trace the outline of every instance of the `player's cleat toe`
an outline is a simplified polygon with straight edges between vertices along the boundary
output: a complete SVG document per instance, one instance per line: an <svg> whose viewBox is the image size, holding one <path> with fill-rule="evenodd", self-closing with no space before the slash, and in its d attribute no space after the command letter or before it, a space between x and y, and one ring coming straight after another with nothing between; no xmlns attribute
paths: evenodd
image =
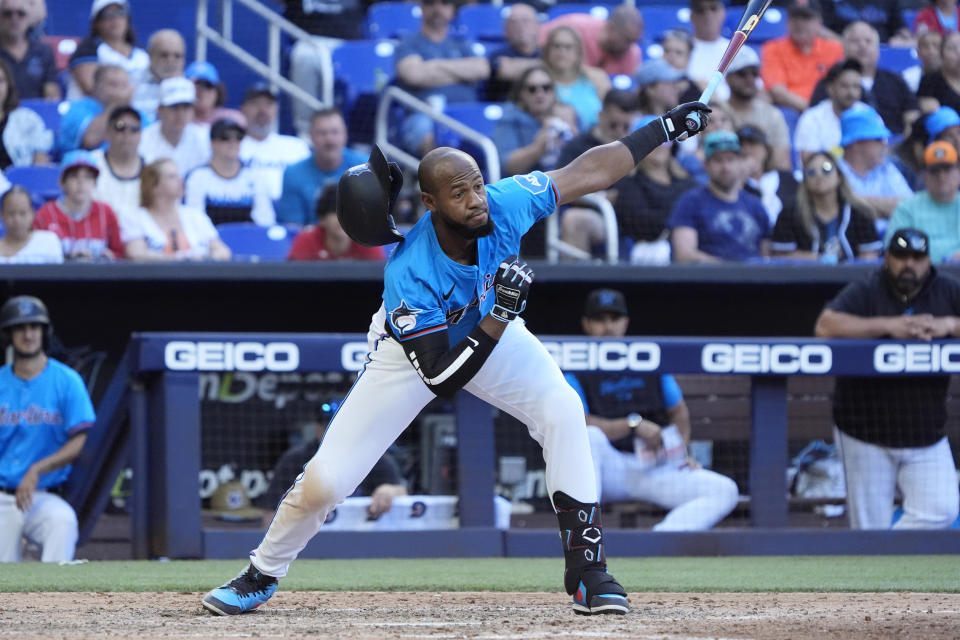
<svg viewBox="0 0 960 640"><path fill-rule="evenodd" d="M202 605L212 614L225 616L240 614L254 610L268 600L277 590L278 582L276 578L264 575L251 565L234 579L218 588L212 590L203 598Z"/></svg>
<svg viewBox="0 0 960 640"><path fill-rule="evenodd" d="M607 571L586 571L583 576L573 596L573 608L575 613L582 615L615 614L623 615L629 611L629 607L626 593L618 582Z"/></svg>

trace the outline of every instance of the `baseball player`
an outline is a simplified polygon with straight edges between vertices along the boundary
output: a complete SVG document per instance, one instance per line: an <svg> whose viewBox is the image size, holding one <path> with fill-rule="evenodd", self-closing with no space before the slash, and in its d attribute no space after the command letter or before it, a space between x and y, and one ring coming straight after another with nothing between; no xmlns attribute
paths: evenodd
<svg viewBox="0 0 960 640"><path fill-rule="evenodd" d="M695 111L708 118L709 108L700 103L686 103L613 143L593 148L558 170L509 177L487 187L475 160L461 151L441 146L423 157L417 175L427 212L403 239L388 213L402 181L399 166L388 163L376 147L367 163L350 169L340 178L338 210L343 228L357 241L368 245L400 241L385 267L383 304L374 315L368 336L370 351L364 369L331 422L319 448L285 496L261 544L250 555L250 565L234 579L204 596L203 605L214 614L229 615L250 611L267 601L299 552L318 531L328 511L350 494L389 446L435 395L449 397L462 388L524 422L533 438L543 447L547 482L558 517L566 563L564 584L577 614L627 613L626 591L606 570L599 506L582 405L548 352L517 317L525 308L533 273L517 255L523 233L562 204L605 188L629 172L643 156L663 142L699 132L700 128L688 129L687 116Z"/></svg>
<svg viewBox="0 0 960 640"><path fill-rule="evenodd" d="M80 376L72 369L45 354L51 331L48 310L38 298L27 296L10 298L0 309L0 329L6 342L13 346L13 363L0 367L0 562L18 562L23 536L42 547L41 560L47 563L73 560L78 534L77 517L71 506L58 495L71 470L70 464L79 454L86 440L86 430L93 425L95 418L90 398Z"/></svg>

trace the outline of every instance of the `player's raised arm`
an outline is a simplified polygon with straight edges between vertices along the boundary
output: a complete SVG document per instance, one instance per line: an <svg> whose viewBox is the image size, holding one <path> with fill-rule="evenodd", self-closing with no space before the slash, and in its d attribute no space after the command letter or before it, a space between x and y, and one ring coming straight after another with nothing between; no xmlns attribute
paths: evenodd
<svg viewBox="0 0 960 640"><path fill-rule="evenodd" d="M639 128L617 141L593 148L580 155L566 166L548 173L555 183L560 197L559 204L572 202L584 195L605 189L624 176L645 156L662 143L698 133L707 126L711 109L698 101L677 106L662 116ZM695 131L688 129L687 115L697 111L701 123Z"/></svg>

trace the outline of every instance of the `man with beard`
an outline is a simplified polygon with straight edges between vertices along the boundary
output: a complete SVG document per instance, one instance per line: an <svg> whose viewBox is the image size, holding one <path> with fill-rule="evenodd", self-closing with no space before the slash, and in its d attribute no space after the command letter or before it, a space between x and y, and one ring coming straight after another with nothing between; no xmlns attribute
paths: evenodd
<svg viewBox="0 0 960 640"><path fill-rule="evenodd" d="M955 467L945 429L948 376L897 376L877 377L837 377L834 399L835 438L844 462L850 527L856 529L890 529L897 487L902 496L903 514L893 529L946 528L957 518L960 501ZM815 336L822 338L843 338L913 340L926 340L960 336L960 284L934 270L929 259L929 236L914 228L903 228L892 234L882 267L865 280L848 284L826 307L815 324Z"/></svg>
<svg viewBox="0 0 960 640"><path fill-rule="evenodd" d="M78 534L78 523L74 510L59 494L71 471L71 463L79 454L95 419L92 403L80 376L67 366L46 355L51 333L49 314L41 300L31 296L19 296L8 299L0 310L0 328L5 342L13 347L13 362L0 368L0 562L19 562L23 537L42 547L41 561L62 562L73 560Z"/></svg>
<svg viewBox="0 0 960 640"><path fill-rule="evenodd" d="M800 159L803 164L816 152L826 150L835 155L842 153L841 142L842 138L841 117L844 112L853 107L863 108L868 106L860 101L862 93L861 81L862 67L858 61L851 59L834 64L827 73L824 79L828 97L805 111L799 117L794 134L794 150L800 152Z"/></svg>
<svg viewBox="0 0 960 640"><path fill-rule="evenodd" d="M398 242L385 267L383 303L374 315L368 335L369 352L363 370L331 422L317 452L285 496L262 542L250 555L250 565L233 580L203 597L203 606L217 615L235 615L257 608L271 597L294 559L319 530L327 513L354 490L388 447L435 396L450 397L462 388L524 422L533 438L542 446L546 465L546 483L556 509L566 563L564 585L577 614L627 613L628 607L625 589L607 572L599 504L582 403L551 356L517 316L525 309L533 272L517 255L522 235L539 220L555 212L557 206L605 188L631 171L645 155L665 141L699 132L687 127L689 113L708 118L710 108L700 103L686 103L613 142L589 150L561 169L508 177L486 187L476 161L461 150L441 146L425 155L417 170L422 201L428 211L403 238L390 219L390 203L402 185L400 166L389 164L376 146L367 164L352 168L339 180L338 214L344 228L355 240L370 245Z"/></svg>

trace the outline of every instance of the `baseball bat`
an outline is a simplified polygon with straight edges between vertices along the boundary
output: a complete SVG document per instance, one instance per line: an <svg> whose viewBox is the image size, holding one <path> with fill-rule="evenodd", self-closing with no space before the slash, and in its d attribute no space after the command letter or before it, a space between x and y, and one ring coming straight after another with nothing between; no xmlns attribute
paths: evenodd
<svg viewBox="0 0 960 640"><path fill-rule="evenodd" d="M721 81L729 65L740 50L750 34L759 22L763 14L773 0L750 0L746 6L740 21L715 71L712 75L699 99L702 103L707 104ZM687 128L696 131L700 125L699 113L691 113L686 120Z"/></svg>

